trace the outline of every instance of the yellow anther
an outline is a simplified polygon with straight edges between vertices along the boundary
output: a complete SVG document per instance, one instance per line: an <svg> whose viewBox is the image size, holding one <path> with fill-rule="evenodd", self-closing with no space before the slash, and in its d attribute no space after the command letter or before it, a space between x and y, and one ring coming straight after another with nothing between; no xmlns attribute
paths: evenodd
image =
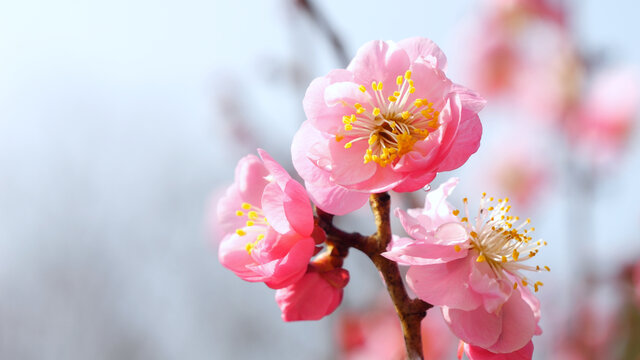
<svg viewBox="0 0 640 360"><path fill-rule="evenodd" d="M347 124L351 123L351 116L344 115L342 120L343 124Z"/></svg>
<svg viewBox="0 0 640 360"><path fill-rule="evenodd" d="M249 220L246 222L247 227L248 226L253 226L255 223L253 221Z"/></svg>
<svg viewBox="0 0 640 360"><path fill-rule="evenodd" d="M379 82L377 86L377 90L380 91L383 89L383 83L381 82Z"/></svg>
<svg viewBox="0 0 640 360"><path fill-rule="evenodd" d="M410 87L409 89L409 93L412 94L414 93L416 89L414 88L416 87Z"/></svg>
<svg viewBox="0 0 640 360"><path fill-rule="evenodd" d="M494 207L488 207L487 210L489 211L493 211L494 209Z"/></svg>
<svg viewBox="0 0 640 360"><path fill-rule="evenodd" d="M370 146L371 145L372 145L378 141L378 136L376 134L372 134L369 138L368 142Z"/></svg>
<svg viewBox="0 0 640 360"><path fill-rule="evenodd" d="M460 252L461 250L461 249L460 245L457 245L457 243L454 247L454 249L456 252Z"/></svg>
<svg viewBox="0 0 640 360"><path fill-rule="evenodd" d="M514 282L513 289L517 289L518 283L516 282Z"/></svg>
<svg viewBox="0 0 640 360"><path fill-rule="evenodd" d="M345 130L347 131L351 131L353 128L354 127L350 124L346 124L344 127Z"/></svg>
<svg viewBox="0 0 640 360"><path fill-rule="evenodd" d="M481 254L477 257L476 262L482 262L486 261L485 255L483 254Z"/></svg>
<svg viewBox="0 0 640 360"><path fill-rule="evenodd" d="M241 229L237 229L236 232L237 235L241 236L245 236L246 234L246 232L245 231Z"/></svg>
<svg viewBox="0 0 640 360"><path fill-rule="evenodd" d="M514 261L517 261L519 257L519 253L515 248L512 253L512 258L513 256Z"/></svg>
<svg viewBox="0 0 640 360"><path fill-rule="evenodd" d="M399 75L396 80L397 85L401 85L402 84L404 80L402 75Z"/></svg>
<svg viewBox="0 0 640 360"><path fill-rule="evenodd" d="M544 269L548 271L550 271L550 267L548 266L544 266Z"/></svg>
<svg viewBox="0 0 640 360"><path fill-rule="evenodd" d="M348 149L352 147L352 144L353 143L349 142L345 144L344 147L346 149Z"/></svg>
<svg viewBox="0 0 640 360"><path fill-rule="evenodd" d="M398 91L394 91L393 96L398 97L400 96L400 92Z"/></svg>
<svg viewBox="0 0 640 360"><path fill-rule="evenodd" d="M509 198L507 197L503 200L506 202L504 203L509 202Z"/></svg>
<svg viewBox="0 0 640 360"><path fill-rule="evenodd" d="M501 260L503 263L507 262L507 257L506 256L502 256Z"/></svg>
<svg viewBox="0 0 640 360"><path fill-rule="evenodd" d="M366 87L364 85L360 85L359 88L360 91L364 93L366 93Z"/></svg>
<svg viewBox="0 0 640 360"><path fill-rule="evenodd" d="M414 102L414 106L417 108L422 107L423 105L423 103L421 99L416 99Z"/></svg>
<svg viewBox="0 0 640 360"><path fill-rule="evenodd" d="M259 234L256 238L257 241L263 240L265 237L265 235L263 234Z"/></svg>
<svg viewBox="0 0 640 360"><path fill-rule="evenodd" d="M236 210L236 215L239 216L243 216L244 214L244 212L240 210L238 210L237 212Z"/></svg>
<svg viewBox="0 0 640 360"><path fill-rule="evenodd" d="M490 196L489 201L493 201L494 199L495 198L491 197Z"/></svg>
<svg viewBox="0 0 640 360"><path fill-rule="evenodd" d="M411 74L412 74L410 70L407 70L405 73L405 78L409 80L410 78L411 80Z"/></svg>
<svg viewBox="0 0 640 360"><path fill-rule="evenodd" d="M344 136L336 134L335 138L336 142L339 142L344 139Z"/></svg>
<svg viewBox="0 0 640 360"><path fill-rule="evenodd" d="M457 209L456 209L452 211L452 213L455 217L456 216L461 212Z"/></svg>
<svg viewBox="0 0 640 360"><path fill-rule="evenodd" d="M521 281L523 286L527 286L528 284L529 283L525 280L523 280Z"/></svg>
<svg viewBox="0 0 640 360"><path fill-rule="evenodd" d="M388 99L390 102L394 102L398 100L397 99L395 96L389 96Z"/></svg>
<svg viewBox="0 0 640 360"><path fill-rule="evenodd" d="M471 231L470 234L471 237L476 238L478 237L478 235L475 231Z"/></svg>
<svg viewBox="0 0 640 360"><path fill-rule="evenodd" d="M461 222L468 222L468 218L467 217L463 217L461 220Z"/></svg>
<svg viewBox="0 0 640 360"><path fill-rule="evenodd" d="M247 253L251 254L252 248L253 250L254 244L252 243L247 243L245 247L245 249L247 252Z"/></svg>
<svg viewBox="0 0 640 360"><path fill-rule="evenodd" d="M404 111L401 115L404 120L407 120L411 115L412 114L407 111Z"/></svg>
<svg viewBox="0 0 640 360"><path fill-rule="evenodd" d="M487 193L486 195L486 192L483 192L482 195L483 198L486 197Z"/></svg>
<svg viewBox="0 0 640 360"><path fill-rule="evenodd" d="M258 215L256 211L249 211L247 215L249 219L254 220L256 220L258 217Z"/></svg>
<svg viewBox="0 0 640 360"><path fill-rule="evenodd" d="M371 86L374 92L375 91L377 90L377 84L374 80L371 85Z"/></svg>
<svg viewBox="0 0 640 360"><path fill-rule="evenodd" d="M466 198L463 198L463 203L466 203L464 204L468 203L468 198L464 197Z"/></svg>
<svg viewBox="0 0 640 360"><path fill-rule="evenodd" d="M367 110L363 107L361 107L357 109L356 112L357 114L361 114L365 112Z"/></svg>
<svg viewBox="0 0 640 360"><path fill-rule="evenodd" d="M391 130L395 130L395 129L397 125L398 124L394 121L391 121L389 124L389 126L393 129Z"/></svg>
<svg viewBox="0 0 640 360"><path fill-rule="evenodd" d="M251 206L250 204L245 202L246 203L242 203L241 207L243 208L241 209L248 210L252 207Z"/></svg>

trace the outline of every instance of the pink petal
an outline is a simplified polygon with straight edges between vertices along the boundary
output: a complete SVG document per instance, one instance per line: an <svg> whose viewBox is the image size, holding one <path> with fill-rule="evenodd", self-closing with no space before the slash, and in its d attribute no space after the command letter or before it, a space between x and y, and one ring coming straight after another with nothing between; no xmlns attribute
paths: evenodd
<svg viewBox="0 0 640 360"><path fill-rule="evenodd" d="M236 229L242 228L245 226L246 218L235 215L237 211L241 209L242 199L238 190L237 184L233 183L226 191L225 195L217 202L217 214L216 218L222 232L227 233L235 232Z"/></svg>
<svg viewBox="0 0 640 360"><path fill-rule="evenodd" d="M327 139L306 120L302 125L294 137L292 145L292 157L294 166L303 179L305 179L305 184L310 197L314 204L322 210L335 215L343 215L358 209L366 203L368 198L368 193L357 192L349 190L330 181L329 172L318 166L309 159L308 154L316 143L321 142L336 141L331 139Z"/></svg>
<svg viewBox="0 0 640 360"><path fill-rule="evenodd" d="M469 284L474 291L482 296L484 307L487 312L494 313L508 300L512 292L512 283L503 279L497 279L494 272L486 262L476 262L469 279ZM474 257L477 257L477 252L473 251Z"/></svg>
<svg viewBox="0 0 640 360"><path fill-rule="evenodd" d="M437 110L441 109L444 104L448 94L451 90L453 84L441 70L432 67L426 64L417 63L412 65L412 78L414 81L415 89L414 98L410 99L413 101L417 98L424 98L433 103L433 107Z"/></svg>
<svg viewBox="0 0 640 360"><path fill-rule="evenodd" d="M262 209L268 222L271 227L281 234L286 234L293 231L293 229L287 218L284 205L285 199L285 192L275 183L271 183L265 187L262 199Z"/></svg>
<svg viewBox="0 0 640 360"><path fill-rule="evenodd" d="M509 299L503 306L501 311L502 323L502 331L496 343L486 348L492 352L501 353L509 353L517 350L523 347L530 341L534 334L537 326L535 317L529 305L523 300L518 291L514 291Z"/></svg>
<svg viewBox="0 0 640 360"><path fill-rule="evenodd" d="M394 191L399 192L411 192L419 190L423 188L431 182L436 176L436 172L425 172L423 173L412 173L407 177L399 184L393 188Z"/></svg>
<svg viewBox="0 0 640 360"><path fill-rule="evenodd" d="M279 186L284 189L287 183L292 179L288 172L268 154L265 150L258 148L257 151L262 159L264 166L268 171L268 173Z"/></svg>
<svg viewBox="0 0 640 360"><path fill-rule="evenodd" d="M497 341L502 331L502 320L500 316L486 312L482 306L474 310L466 311L454 309L444 306L442 309L445 320L454 334L464 342L485 348L489 347Z"/></svg>
<svg viewBox="0 0 640 360"><path fill-rule="evenodd" d="M240 196L242 200L255 206L259 205L263 189L269 183L265 178L269 173L262 162L257 156L251 154L241 158L235 170L235 183L237 185Z"/></svg>
<svg viewBox="0 0 640 360"><path fill-rule="evenodd" d="M348 187L357 190L366 191L370 193L378 193L388 191L392 189L403 181L408 176L405 174L396 172L389 166L386 167L376 166L376 171L371 177L364 181L357 184L351 185Z"/></svg>
<svg viewBox="0 0 640 360"><path fill-rule="evenodd" d="M319 130L333 134L342 127L342 116L350 114L350 110L346 107L338 106L331 107L326 104L324 94L325 88L335 81L350 81L354 78L351 72L341 69L331 71L327 76L314 79L309 86L305 94L303 101L303 107L308 120L311 123Z"/></svg>
<svg viewBox="0 0 640 360"><path fill-rule="evenodd" d="M534 348L533 344L530 340L524 347L511 353L493 353L483 348L467 344L464 345L464 350L470 360L531 360L532 358Z"/></svg>
<svg viewBox="0 0 640 360"><path fill-rule="evenodd" d="M333 167L331 174L331 181L344 186L348 186L362 182L372 177L376 171L377 164L373 162L363 164L363 157L369 144L365 141L354 142L351 148L345 150L344 144L334 141L329 141L329 149L331 153Z"/></svg>
<svg viewBox="0 0 640 360"><path fill-rule="evenodd" d="M284 189L285 198L284 201L284 210L288 221L293 229L299 234L303 236L308 236L312 233L314 225L313 211L307 194L303 186L294 180L290 180L286 185Z"/></svg>
<svg viewBox="0 0 640 360"><path fill-rule="evenodd" d="M394 83L397 76L402 75L409 69L410 63L406 52L390 42L378 41L371 41L360 48L354 58L348 66L347 70L353 71L356 82L363 85L368 86L374 81L382 81L387 84L382 90L391 93L391 87Z"/></svg>
<svg viewBox="0 0 640 360"><path fill-rule="evenodd" d="M416 241L412 243L401 247L393 247L388 251L382 253L381 255L401 265L424 265L441 264L464 257L468 254L466 249L456 252L453 246L434 245L423 241Z"/></svg>
<svg viewBox="0 0 640 360"><path fill-rule="evenodd" d="M472 291L468 287L468 278L471 271L470 262L469 258L465 258L441 264L418 266L414 266L410 267L407 273L406 278L408 284L418 297L429 303L436 305L447 306L458 309L469 310L477 308L481 303L481 299Z"/></svg>
<svg viewBox="0 0 640 360"><path fill-rule="evenodd" d="M328 178L328 171L318 165L310 160L310 152L315 148L327 148L324 154L314 151L318 158L326 158L329 162L330 156L328 149L328 141L333 141L315 129L309 121L305 121L293 138L291 149L293 165L296 170L305 181L311 182L322 181L325 177ZM318 144L322 145L316 146Z"/></svg>
<svg viewBox="0 0 640 360"><path fill-rule="evenodd" d="M441 50L434 42L428 39L420 37L415 37L402 40L398 44L398 46L405 50L411 62L417 62L426 63L443 71L446 69L447 61L445 54Z"/></svg>
<svg viewBox="0 0 640 360"><path fill-rule="evenodd" d="M369 197L368 193L361 192L350 190L338 185L331 185L328 175L321 181L312 183L307 181L306 186L313 203L319 208L326 212L336 215L344 215L360 208L366 204Z"/></svg>
<svg viewBox="0 0 640 360"><path fill-rule="evenodd" d="M253 260L245 248L247 243L254 240L239 236L234 233L226 237L220 242L218 254L219 261L223 266L232 271L238 276L247 281L253 281L248 279L253 277L256 274L245 266L253 264ZM256 282L261 280L252 280Z"/></svg>
<svg viewBox="0 0 640 360"><path fill-rule="evenodd" d="M312 238L307 238L301 240L292 247L290 251L282 260L278 262L271 277L265 280L266 285L273 289L277 289L288 286L298 280L303 276L310 259L313 254L315 248L315 244Z"/></svg>

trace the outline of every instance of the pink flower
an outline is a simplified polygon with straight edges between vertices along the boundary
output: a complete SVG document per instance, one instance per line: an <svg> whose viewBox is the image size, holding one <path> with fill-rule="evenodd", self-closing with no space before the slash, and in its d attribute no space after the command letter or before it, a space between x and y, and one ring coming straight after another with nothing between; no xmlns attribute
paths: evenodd
<svg viewBox="0 0 640 360"><path fill-rule="evenodd" d="M315 243L312 233L314 229L314 220L310 202L302 185L292 179L289 174L264 151L260 149L258 151L263 161L254 155L248 155L240 160L235 170L235 183L227 189L225 196L219 201L217 211L221 230L226 234L219 246L219 259L222 264L244 280L255 282L264 282L270 287L276 289L286 287L300 279L305 273L309 261L315 250Z"/></svg>
<svg viewBox="0 0 640 360"><path fill-rule="evenodd" d="M461 359L463 350L470 360L531 360L532 358L534 348L533 344L530 340L523 348L510 353L496 354L482 348L461 342L461 347L458 358Z"/></svg>
<svg viewBox="0 0 640 360"><path fill-rule="evenodd" d="M324 271L321 267L312 264L301 279L285 288L277 290L275 298L282 312L282 319L285 321L318 320L332 313L342 301L343 293L343 289L347 284L349 280L349 274L346 270L339 268L332 269Z"/></svg>
<svg viewBox="0 0 640 360"><path fill-rule="evenodd" d="M438 172L452 170L461 166L478 148L482 130L478 113L484 105L484 100L475 93L450 81L445 75L446 57L434 43L425 38L411 38L398 43L374 41L364 45L346 69L333 70L325 76L315 79L308 88L303 103L307 119L294 138L292 148L294 166L304 179L311 197L317 206L330 213L344 214L359 208L366 202L369 194L393 190L401 192L415 191L427 185Z"/></svg>
<svg viewBox="0 0 640 360"><path fill-rule="evenodd" d="M541 271L549 268L528 265L523 262L536 255L545 242L532 240L529 234L534 228L524 229L530 220L518 222L520 218L509 215L508 199L499 199L496 203L485 195L481 199L479 217L470 222L466 199L463 213L453 209L446 199L457 183L455 178L445 183L436 190L428 193L424 209L412 209L407 212L397 209L396 213L405 229L412 239L395 237L384 256L401 264L411 266L407 273L407 282L418 297L432 304L441 306L445 320L454 334L467 343L495 353L510 353L523 347L530 341L532 336L542 332L537 325L539 318L539 303L526 286L530 285L537 291L542 282L531 282L521 274L521 270Z"/></svg>

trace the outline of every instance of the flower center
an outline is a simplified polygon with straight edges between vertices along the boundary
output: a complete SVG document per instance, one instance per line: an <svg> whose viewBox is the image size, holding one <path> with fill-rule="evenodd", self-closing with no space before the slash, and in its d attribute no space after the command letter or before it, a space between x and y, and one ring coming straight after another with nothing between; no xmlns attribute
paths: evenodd
<svg viewBox="0 0 640 360"><path fill-rule="evenodd" d="M537 255L540 248L547 245L546 241L539 240L534 241L529 234L535 230L533 227L526 229L526 225L530 224L530 219L522 220L517 216L508 215L512 207L508 204L509 198L499 199L494 206L494 197L487 198L485 193L481 198L479 214L474 225L468 222L468 214L467 198L463 199L464 207L464 216L460 221L465 224L470 235L469 244L469 249L474 249L478 254L476 262L486 262L499 278L504 278L504 270L518 279L514 283L514 289L518 287L518 282L524 286L531 285L536 292L543 283L539 281L531 283L524 276L520 274L520 270L537 271L550 271L549 266L534 266L523 263ZM461 212L454 209L453 214L457 217Z"/></svg>
<svg viewBox="0 0 640 360"><path fill-rule="evenodd" d="M263 213L261 208L257 207L245 202L241 206L241 210L236 210L236 216L241 217L247 217L246 225L245 227L236 229L236 234L240 236L248 236L248 231L255 235L255 240L247 242L245 249L250 255L252 250L259 242L265 238L266 229L269 225L266 218ZM249 237L253 239L253 236Z"/></svg>
<svg viewBox="0 0 640 360"><path fill-rule="evenodd" d="M416 142L426 139L430 133L436 130L440 126L439 119L440 112L433 108L433 103L425 99L418 98L410 102L410 98L415 91L414 83L411 79L411 71L407 70L404 75L399 75L396 80L397 90L391 95L385 98L382 91L383 83L374 81L369 91L364 85L360 85L359 90L370 96L368 102L364 105L357 103L350 105L354 110L354 114L343 116L344 131L340 130L335 136L335 140L339 142L346 138L348 142L343 146L347 149L351 148L353 144L362 141L368 141L368 146L363 157L365 164L373 161L384 167L412 150Z"/></svg>

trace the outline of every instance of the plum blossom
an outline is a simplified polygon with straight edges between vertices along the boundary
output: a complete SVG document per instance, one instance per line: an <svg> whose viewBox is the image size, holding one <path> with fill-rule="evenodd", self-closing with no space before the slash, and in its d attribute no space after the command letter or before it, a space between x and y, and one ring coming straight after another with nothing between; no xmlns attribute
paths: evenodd
<svg viewBox="0 0 640 360"><path fill-rule="evenodd" d="M286 287L302 278L315 251L314 222L311 205L303 186L291 178L289 174L265 151L258 149L262 162L256 155L248 155L241 159L236 167L234 184L228 188L224 197L218 202L217 215L220 230L226 234L219 246L219 259L222 264L244 280L254 282L264 282L270 287L276 289Z"/></svg>
<svg viewBox="0 0 640 360"><path fill-rule="evenodd" d="M446 57L436 44L426 38L411 38L396 43L389 41L375 41L364 44L346 69L336 69L312 82L306 92L303 104L307 119L294 137L292 148L294 166L305 182L311 198L318 207L330 213L341 215L359 208L366 202L369 194L394 190L400 192L416 191L430 183L438 172L453 170L461 166L478 148L482 131L482 127L477 113L483 108L485 101L474 92L452 82L445 75Z"/></svg>
<svg viewBox="0 0 640 360"><path fill-rule="evenodd" d="M347 284L349 280L349 275L348 271L341 268L327 268L321 259L316 259L313 263L309 265L307 271L301 279L285 288L277 290L275 295L276 301L282 312L282 319L285 321L318 320L330 314L338 307L342 300L343 294L343 289Z"/></svg>
<svg viewBox="0 0 640 360"><path fill-rule="evenodd" d="M384 256L400 264L410 266L406 276L408 284L418 297L427 302L441 306L445 320L454 334L468 344L480 347L494 353L511 353L525 346L533 336L542 333L537 324L540 318L539 303L528 288L538 291L542 283L531 281L522 274L522 270L541 271L549 268L525 264L547 243L533 240L530 234L535 228L524 228L531 222L509 214L511 207L506 199L495 200L483 193L478 216L474 221L470 217L465 197L463 213L453 207L445 200L459 180L454 178L427 194L424 209L396 210L396 215L411 238L394 238Z"/></svg>

